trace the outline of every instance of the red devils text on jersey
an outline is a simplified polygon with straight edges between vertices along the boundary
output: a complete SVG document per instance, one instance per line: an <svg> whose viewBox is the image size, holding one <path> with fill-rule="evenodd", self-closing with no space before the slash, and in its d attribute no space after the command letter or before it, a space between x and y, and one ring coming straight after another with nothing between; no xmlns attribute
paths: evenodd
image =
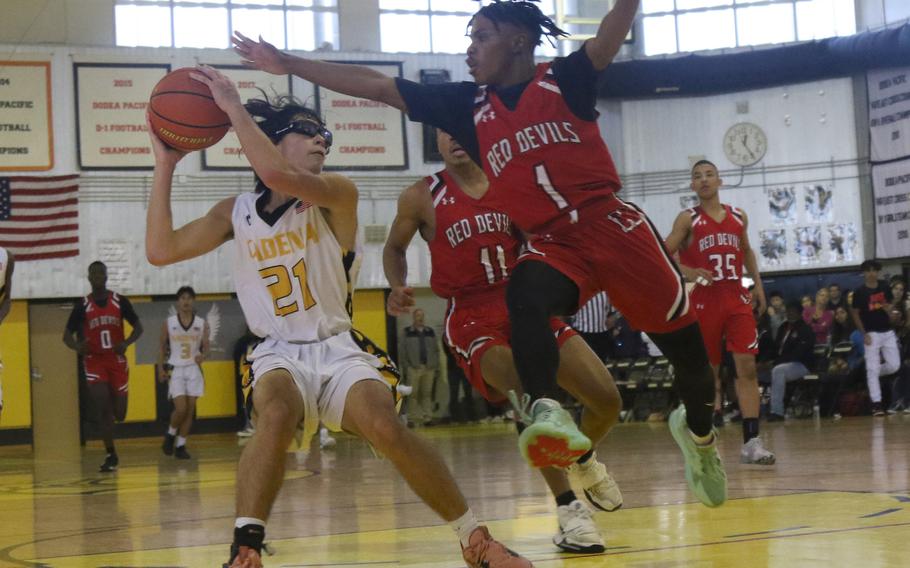
<svg viewBox="0 0 910 568"><path fill-rule="evenodd" d="M724 204L725 216L720 222L716 221L699 206L688 210L692 218L691 238L688 247L680 251L681 264L691 267L705 269L712 272L713 286L722 285L734 286L738 289L742 289L743 263L743 253L741 245L744 227L744 214L740 209Z"/></svg>
<svg viewBox="0 0 910 568"><path fill-rule="evenodd" d="M491 210L489 206L463 192L452 177L444 170L425 178L432 196L435 213L435 234L429 244L432 270L431 287L438 296L445 298L453 298L504 285L517 258L520 242L514 232L510 218L506 214Z"/></svg>
<svg viewBox="0 0 910 568"><path fill-rule="evenodd" d="M590 201L610 195L622 187L611 156L595 122L581 119L570 110L553 75L550 63L537 65L536 74L524 91L515 109L511 110L501 101L495 92L484 86L478 88L475 100L474 119L484 170L490 182L490 189L482 200L492 208L508 213L519 228L531 233L543 233L578 221L578 209Z"/></svg>
<svg viewBox="0 0 910 568"><path fill-rule="evenodd" d="M109 291L103 307L97 303L90 294L83 299L84 317L82 331L87 344L87 355L109 355L114 356L114 346L124 341L123 316L121 308L119 295L114 292Z"/></svg>

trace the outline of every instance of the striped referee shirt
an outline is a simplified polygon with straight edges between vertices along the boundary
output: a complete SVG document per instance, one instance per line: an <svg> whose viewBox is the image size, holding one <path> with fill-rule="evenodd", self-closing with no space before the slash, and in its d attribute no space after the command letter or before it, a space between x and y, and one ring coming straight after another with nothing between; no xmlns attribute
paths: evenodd
<svg viewBox="0 0 910 568"><path fill-rule="evenodd" d="M607 318L612 310L612 307L606 292L600 292L594 296L578 310L574 317L572 325L577 331L585 333L602 333L608 331Z"/></svg>

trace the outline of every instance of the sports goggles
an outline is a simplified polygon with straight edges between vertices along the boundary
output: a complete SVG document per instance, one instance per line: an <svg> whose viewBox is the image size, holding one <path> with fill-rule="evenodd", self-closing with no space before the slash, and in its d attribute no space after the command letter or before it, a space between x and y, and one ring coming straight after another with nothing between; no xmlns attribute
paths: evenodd
<svg viewBox="0 0 910 568"><path fill-rule="evenodd" d="M290 133L297 133L310 137L314 137L318 134L324 138L326 150L331 147L333 140L333 133L326 128L310 120L295 120L274 132L273 137L279 139Z"/></svg>

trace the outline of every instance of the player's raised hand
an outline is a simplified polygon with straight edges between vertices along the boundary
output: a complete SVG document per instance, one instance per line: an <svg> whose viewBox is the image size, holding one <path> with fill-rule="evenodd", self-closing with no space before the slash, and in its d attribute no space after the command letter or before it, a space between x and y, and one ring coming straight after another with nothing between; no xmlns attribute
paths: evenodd
<svg viewBox="0 0 910 568"><path fill-rule="evenodd" d="M389 295L387 302L387 311L389 315L396 316L409 312L415 303L414 298L414 292L412 287L393 287Z"/></svg>
<svg viewBox="0 0 910 568"><path fill-rule="evenodd" d="M231 112L244 109L239 93L233 80L232 80L216 69L207 65L197 65L194 72L189 75L192 79L202 82L207 85L212 93L214 101L218 106L223 111L230 116Z"/></svg>
<svg viewBox="0 0 910 568"><path fill-rule="evenodd" d="M274 74L281 75L290 74L285 61L285 54L259 36L259 41L246 37L242 33L235 31L231 39L236 53L242 57L242 64L247 67L258 69Z"/></svg>

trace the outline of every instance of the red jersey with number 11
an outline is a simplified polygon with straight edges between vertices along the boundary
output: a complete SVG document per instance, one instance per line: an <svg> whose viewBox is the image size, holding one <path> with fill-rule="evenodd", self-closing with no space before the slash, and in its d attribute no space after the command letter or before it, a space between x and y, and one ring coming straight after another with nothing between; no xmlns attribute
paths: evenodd
<svg viewBox="0 0 910 568"><path fill-rule="evenodd" d="M432 196L435 213L435 234L429 245L432 269L431 288L439 296L445 298L461 297L481 290L488 291L505 285L511 268L517 259L520 242L513 230L511 219L505 214L492 210L486 205L462 191L453 178L444 170L425 178Z"/></svg>
<svg viewBox="0 0 910 568"><path fill-rule="evenodd" d="M744 226L744 214L740 209L724 204L725 216L720 222L716 221L699 206L687 210L692 217L691 239L688 247L680 251L681 264L691 267L705 269L712 272L714 283L712 287L720 284L735 286L739 291L742 287L743 265L743 254L741 244Z"/></svg>
<svg viewBox="0 0 910 568"><path fill-rule="evenodd" d="M540 234L577 222L579 208L590 201L609 196L620 188L621 184L612 159L595 121L585 120L575 115L569 107L553 74L551 63L538 64L535 76L523 92L515 109L511 110L487 87L478 88L474 110L474 119L484 171L490 182L490 189L482 201L492 208L508 213L518 227L527 232Z"/></svg>
<svg viewBox="0 0 910 568"><path fill-rule="evenodd" d="M87 344L87 354L98 356L115 355L112 347L124 341L123 316L121 308L119 295L108 290L108 297L103 307L96 303L91 294L84 298L84 309L83 334Z"/></svg>

